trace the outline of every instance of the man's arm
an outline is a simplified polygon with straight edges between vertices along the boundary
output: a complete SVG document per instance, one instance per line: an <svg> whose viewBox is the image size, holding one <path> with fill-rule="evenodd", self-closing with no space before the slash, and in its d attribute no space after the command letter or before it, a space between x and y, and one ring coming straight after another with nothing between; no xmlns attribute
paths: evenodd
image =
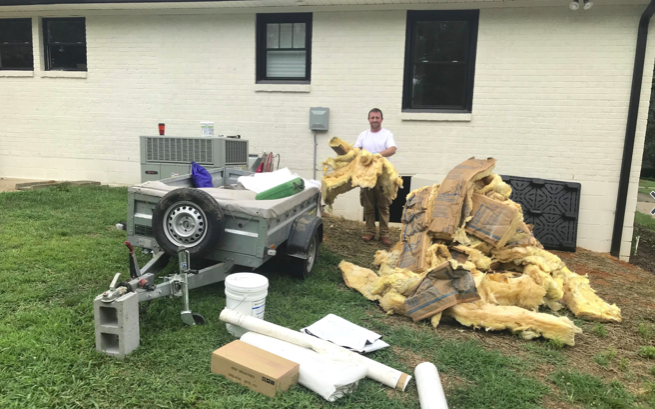
<svg viewBox="0 0 655 409"><path fill-rule="evenodd" d="M396 149L397 150L395 146L391 146L390 148L386 149L383 151L379 152L380 155L384 157L388 157L392 156L396 153Z"/></svg>
<svg viewBox="0 0 655 409"><path fill-rule="evenodd" d="M351 146L354 148L362 148L362 135L360 132L360 134L357 138L356 142Z"/></svg>

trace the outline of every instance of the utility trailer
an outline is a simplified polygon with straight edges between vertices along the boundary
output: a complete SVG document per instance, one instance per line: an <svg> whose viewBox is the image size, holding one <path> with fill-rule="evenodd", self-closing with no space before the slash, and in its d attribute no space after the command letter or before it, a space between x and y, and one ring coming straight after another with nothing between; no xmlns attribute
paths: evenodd
<svg viewBox="0 0 655 409"><path fill-rule="evenodd" d="M181 319L187 325L204 324L204 317L190 311L188 290L222 281L238 266L242 270L254 270L272 258L282 256L288 259L288 268L294 276L305 279L309 276L317 258L323 233L323 223L321 217L321 197L319 188L309 187L292 196L275 200L255 200L256 193L237 186L237 177L251 175L246 171L228 168L209 169L215 188L193 188L191 175L143 183L128 188L127 244L130 249L130 279L118 283L120 273L115 275L109 289L94 299L96 349L100 352L119 357L124 357L139 346L139 303L163 297L182 297ZM178 258L179 272L159 279L156 275L168 265L170 257ZM139 267L132 245L152 254L151 260L144 267Z"/></svg>

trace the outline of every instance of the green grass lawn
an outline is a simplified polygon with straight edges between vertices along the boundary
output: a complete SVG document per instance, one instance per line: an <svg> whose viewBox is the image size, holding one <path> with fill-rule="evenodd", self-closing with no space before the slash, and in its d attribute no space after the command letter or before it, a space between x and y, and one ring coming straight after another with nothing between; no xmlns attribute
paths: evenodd
<svg viewBox="0 0 655 409"><path fill-rule="evenodd" d="M635 223L637 223L648 229L648 230L655 231L655 220L651 215L638 212L635 212Z"/></svg>
<svg viewBox="0 0 655 409"><path fill-rule="evenodd" d="M0 193L0 408L298 408L321 407L365 408L418 408L418 396L413 380L406 392L396 392L366 378L355 393L331 404L299 385L274 399L260 395L210 372L211 351L233 340L217 317L225 304L223 283L191 291L191 308L205 316L206 326L187 327L179 320L180 299L154 300L141 324L141 347L122 361L95 352L93 298L106 289L116 271L128 275L127 251L122 243L126 234L113 226L126 218L126 189L101 187L63 187L30 192ZM374 359L412 374L414 356L434 362L448 382L446 391L450 408L546 408L544 396L557 407L628 408L640 403L644 407L655 407L655 401L639 400L619 384L604 384L600 379L569 369L565 355L558 347L544 342L526 342L520 354L509 356L482 347L477 341L446 339L430 326L387 318L376 305L343 285L338 269L339 255L323 251L311 278L303 282L290 279L284 272L267 273L270 283L265 319L298 330L331 312L378 332L393 346L369 355ZM545 364L558 369L545 379L538 369Z"/></svg>
<svg viewBox="0 0 655 409"><path fill-rule="evenodd" d="M652 179L640 178L638 191L641 193L649 195L651 191L655 191L655 179Z"/></svg>

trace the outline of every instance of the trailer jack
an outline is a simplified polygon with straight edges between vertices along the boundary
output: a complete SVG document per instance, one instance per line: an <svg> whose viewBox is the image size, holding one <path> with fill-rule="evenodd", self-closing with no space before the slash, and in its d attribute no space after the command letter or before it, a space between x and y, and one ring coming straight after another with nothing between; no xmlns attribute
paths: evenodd
<svg viewBox="0 0 655 409"><path fill-rule="evenodd" d="M139 268L134 257L130 281L118 282L121 273L115 274L109 289L96 297L94 303L96 350L121 359L139 347L140 341L139 316L139 303L165 297L182 298L181 319L184 324L192 326L206 324L203 315L192 312L189 305L189 290L218 282L224 281L233 266L232 262L221 262L199 270L190 269L190 252L181 246L178 250L178 259L179 269L178 273L164 277L162 282L155 285L155 276L166 267L169 257L162 251L154 253L152 258L143 268Z"/></svg>

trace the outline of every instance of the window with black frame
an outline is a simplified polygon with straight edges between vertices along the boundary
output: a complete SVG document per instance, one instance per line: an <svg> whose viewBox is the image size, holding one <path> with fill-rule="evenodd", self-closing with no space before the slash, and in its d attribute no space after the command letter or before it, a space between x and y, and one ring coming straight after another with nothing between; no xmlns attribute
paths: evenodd
<svg viewBox="0 0 655 409"><path fill-rule="evenodd" d="M87 71L86 37L85 18L50 18L48 19L43 19L43 27L45 62L45 70Z"/></svg>
<svg viewBox="0 0 655 409"><path fill-rule="evenodd" d="M279 14L257 14L257 82L309 82L311 75L311 51L312 13L291 13Z"/></svg>
<svg viewBox="0 0 655 409"><path fill-rule="evenodd" d="M0 70L33 70L32 25L32 21L29 19L0 19Z"/></svg>
<svg viewBox="0 0 655 409"><path fill-rule="evenodd" d="M403 110L411 112L444 112L463 113L472 112L473 89L479 10L471 11L408 11L403 99Z"/></svg>

